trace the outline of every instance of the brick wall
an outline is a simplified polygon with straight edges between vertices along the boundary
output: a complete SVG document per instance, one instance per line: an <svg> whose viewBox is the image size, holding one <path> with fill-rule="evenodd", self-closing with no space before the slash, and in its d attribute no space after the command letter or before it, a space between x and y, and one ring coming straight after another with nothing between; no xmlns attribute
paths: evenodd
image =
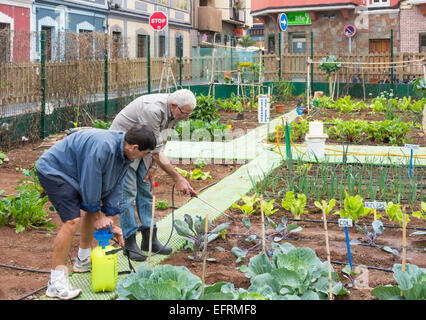
<svg viewBox="0 0 426 320"><path fill-rule="evenodd" d="M409 9L401 9L400 14L400 25L401 47L401 52L412 53L419 52L419 32L426 32L426 17L422 15L421 11L419 6L413 6Z"/></svg>

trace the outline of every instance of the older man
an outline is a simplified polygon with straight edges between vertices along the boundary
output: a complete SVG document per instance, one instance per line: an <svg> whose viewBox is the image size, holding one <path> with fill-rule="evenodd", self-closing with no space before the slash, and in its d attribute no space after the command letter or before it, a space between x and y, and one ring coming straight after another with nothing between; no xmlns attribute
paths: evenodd
<svg viewBox="0 0 426 320"><path fill-rule="evenodd" d="M148 156L144 157L142 162L137 160L132 163L123 183L123 192L120 204L120 222L125 242L124 254L134 261L144 261L146 257L136 244L136 232L141 230L142 236L141 249L147 252L149 244L152 209L152 187L155 170L159 167L172 177L176 185L176 190L188 194L192 189L188 181L176 171L163 151L167 140L167 130L172 129L181 120L188 119L196 104L196 98L190 90L182 89L169 94L156 94L144 95L134 100L118 114L111 125L110 130L127 131L132 125L139 124L149 127L153 130L157 140L156 148ZM172 249L167 246L163 246L158 240L155 220L152 237L152 252L166 255L171 253ZM139 226L135 215L135 200L138 216L142 226Z"/></svg>

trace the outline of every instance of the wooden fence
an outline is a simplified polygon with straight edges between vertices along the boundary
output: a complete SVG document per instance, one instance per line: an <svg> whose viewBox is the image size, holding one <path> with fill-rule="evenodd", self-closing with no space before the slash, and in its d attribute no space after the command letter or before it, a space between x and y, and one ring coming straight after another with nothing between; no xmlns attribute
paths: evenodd
<svg viewBox="0 0 426 320"><path fill-rule="evenodd" d="M46 62L46 100L56 101L69 99L73 101L82 96L102 94L104 90L104 60L77 61L68 62ZM41 63L6 63L0 64L0 106L5 106L18 104L39 103L41 99ZM341 83L359 82L372 83L385 79L390 80L391 68L386 62L390 62L390 55L372 54L368 55L346 55L340 56L343 65L336 75ZM117 59L108 61L108 92L115 92L147 86L147 58L137 59ZM307 73L307 61L310 56L305 54L283 54L279 60L277 55L263 55L263 73L265 81L276 81L279 77L279 64L281 59L281 78L290 81L306 81ZM400 80L424 76L424 70L426 54L401 54L394 55L394 79ZM197 82L201 80L209 81L208 71L211 67L211 56L182 58L182 80ZM159 85L164 63L162 58L152 58L151 63L151 85ZM326 82L326 74L318 68L318 64L314 63L313 68L313 82ZM172 62L172 69L176 82L179 83L179 63L178 58L170 58ZM216 63L217 68L224 70L229 63L220 57ZM320 61L325 55L314 55L314 62ZM169 87L173 85L170 78Z"/></svg>

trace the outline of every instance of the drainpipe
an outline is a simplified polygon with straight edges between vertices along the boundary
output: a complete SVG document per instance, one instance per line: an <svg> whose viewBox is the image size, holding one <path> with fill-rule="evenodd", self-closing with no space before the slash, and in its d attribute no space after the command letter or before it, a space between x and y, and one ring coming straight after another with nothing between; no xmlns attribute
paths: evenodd
<svg viewBox="0 0 426 320"><path fill-rule="evenodd" d="M41 43L40 47L41 53L41 78L42 92L41 113L41 138L44 139L46 138L46 124L45 120L46 96L46 86L45 65L45 31L41 31Z"/></svg>

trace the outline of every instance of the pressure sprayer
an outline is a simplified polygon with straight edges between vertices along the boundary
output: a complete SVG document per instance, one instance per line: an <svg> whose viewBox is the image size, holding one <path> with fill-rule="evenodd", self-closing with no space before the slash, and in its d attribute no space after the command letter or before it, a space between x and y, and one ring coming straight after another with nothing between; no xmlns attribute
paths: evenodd
<svg viewBox="0 0 426 320"><path fill-rule="evenodd" d="M91 284L94 292L99 292L112 291L115 289L118 279L118 254L118 250L109 244L109 240L113 237L114 233L110 233L111 227L101 230L95 229L94 238L99 241L99 246L93 249L91 255Z"/></svg>

